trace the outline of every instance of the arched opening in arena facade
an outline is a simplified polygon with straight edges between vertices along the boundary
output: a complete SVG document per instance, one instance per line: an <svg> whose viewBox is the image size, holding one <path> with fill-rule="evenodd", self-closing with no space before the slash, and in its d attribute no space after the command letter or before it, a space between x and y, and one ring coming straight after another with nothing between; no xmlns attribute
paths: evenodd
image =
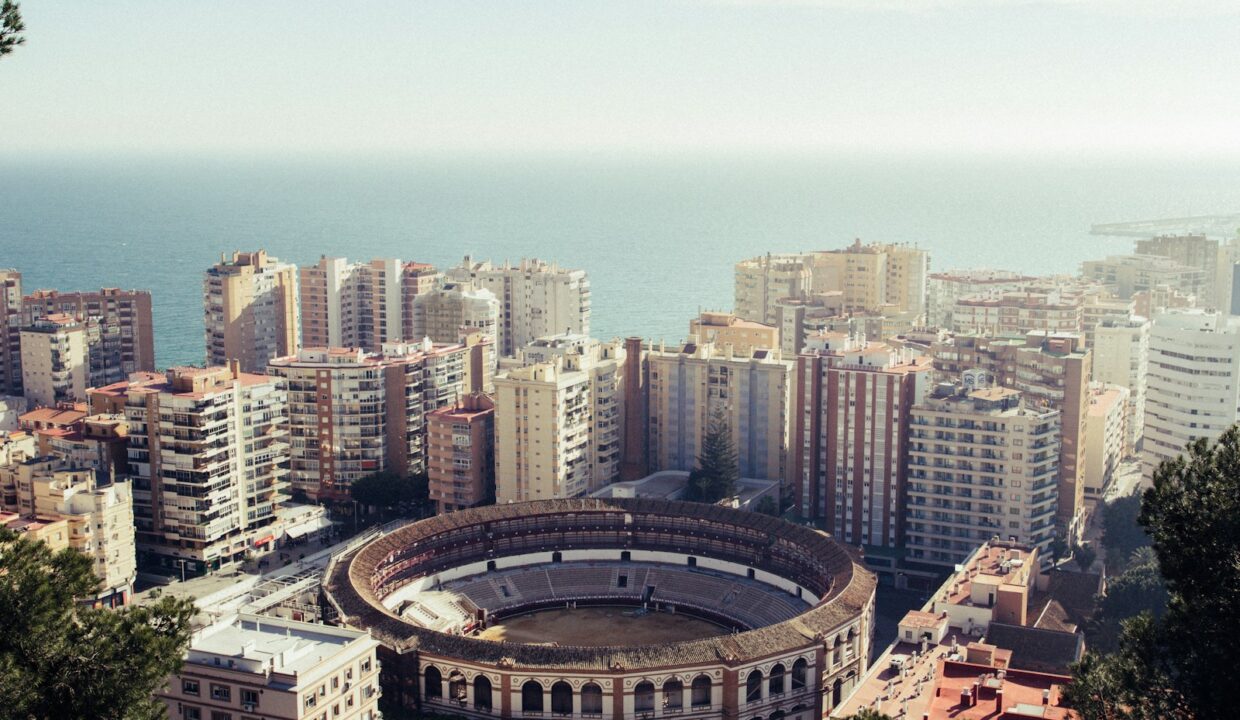
<svg viewBox="0 0 1240 720"><path fill-rule="evenodd" d="M831 694L831 707L833 708L839 705L842 699L842 691L843 683L841 679L837 678L832 685Z"/></svg>
<svg viewBox="0 0 1240 720"><path fill-rule="evenodd" d="M522 701L521 712L528 714L536 713L541 714L544 710L544 690L541 684L533 680L529 680L522 685L521 696Z"/></svg>
<svg viewBox="0 0 1240 720"><path fill-rule="evenodd" d="M465 705L467 701L467 682L465 676L457 670L453 670L449 675L448 684L448 701L462 705Z"/></svg>
<svg viewBox="0 0 1240 720"><path fill-rule="evenodd" d="M763 672L758 669L752 669L746 677L746 703L752 703L759 702L762 698Z"/></svg>
<svg viewBox="0 0 1240 720"><path fill-rule="evenodd" d="M799 658L794 662L791 675L791 691L796 692L805 689L807 681L808 662L803 658Z"/></svg>
<svg viewBox="0 0 1240 720"><path fill-rule="evenodd" d="M438 700L442 698L442 673L433 665L427 667L424 673L424 695L427 700Z"/></svg>
<svg viewBox="0 0 1240 720"><path fill-rule="evenodd" d="M634 706L635 712L641 713L646 712L653 712L655 705L655 688L653 683L649 681L643 681L638 683L634 690Z"/></svg>
<svg viewBox="0 0 1240 720"><path fill-rule="evenodd" d="M601 715L603 710L603 696L601 687L595 683L588 683L581 689L581 710L582 714L592 716L597 715Z"/></svg>
<svg viewBox="0 0 1240 720"><path fill-rule="evenodd" d="M564 716L573 714L573 690L570 684L562 680L552 684L551 691L551 711L553 715Z"/></svg>
<svg viewBox="0 0 1240 720"><path fill-rule="evenodd" d="M663 696L663 706L665 710L673 710L677 711L683 709L684 703L684 686L682 681L677 678L672 678L665 681L662 688Z"/></svg>
<svg viewBox="0 0 1240 720"><path fill-rule="evenodd" d="M785 669L784 665L777 663L770 671L768 691L769 695L779 695L785 693Z"/></svg>
<svg viewBox="0 0 1240 720"><path fill-rule="evenodd" d="M474 709L481 711L490 711L492 708L492 684L489 678L484 675L478 675L474 681Z"/></svg>
<svg viewBox="0 0 1240 720"><path fill-rule="evenodd" d="M697 709L705 707L709 707L712 703L711 697L712 683L710 678L704 675L699 675L692 681L691 690L691 701L693 708Z"/></svg>

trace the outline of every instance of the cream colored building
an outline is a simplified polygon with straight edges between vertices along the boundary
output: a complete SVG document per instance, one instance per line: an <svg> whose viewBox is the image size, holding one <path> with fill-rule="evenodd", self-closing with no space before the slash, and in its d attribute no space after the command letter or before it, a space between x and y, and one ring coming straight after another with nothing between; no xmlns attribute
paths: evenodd
<svg viewBox="0 0 1240 720"><path fill-rule="evenodd" d="M503 372L495 378L495 458L496 498L498 503L582 496L618 479L623 435L623 373L625 350L621 344L592 342L582 350L553 355L547 360Z"/></svg>
<svg viewBox="0 0 1240 720"><path fill-rule="evenodd" d="M939 273L928 275L927 302L927 324L933 327L948 328L953 326L952 316L957 299L974 296L996 295L1015 290L1036 278L1011 271L991 269L962 269Z"/></svg>
<svg viewBox="0 0 1240 720"><path fill-rule="evenodd" d="M819 293L839 290L843 292L845 309L851 312L877 310L885 306L892 306L899 312L906 312L919 317L924 315L926 310L927 280L929 260L928 252L912 245L877 243L864 244L858 239L850 246L840 250L815 252L812 259L813 291Z"/></svg>
<svg viewBox="0 0 1240 720"><path fill-rule="evenodd" d="M696 465L703 441L717 413L721 413L729 429L736 448L741 477L782 481L786 476L786 458L789 429L793 361L783 359L778 350L760 349L748 354L736 352L731 346L690 341L676 350L648 350L648 452L652 471L692 470Z"/></svg>
<svg viewBox="0 0 1240 720"><path fill-rule="evenodd" d="M1125 454L1127 433L1126 429L1129 392L1126 388L1116 385L1109 385L1091 382L1085 438L1086 445L1084 481L1084 500L1091 507L1102 501L1104 492Z"/></svg>
<svg viewBox="0 0 1240 720"><path fill-rule="evenodd" d="M23 324L22 315L22 286L21 273L14 268L0 268L0 396L22 396L22 388L20 345L20 331Z"/></svg>
<svg viewBox="0 0 1240 720"><path fill-rule="evenodd" d="M357 347L377 352L384 342L395 342L403 339L404 326L402 294L403 264L397 259L375 259L367 263L350 263L344 258L323 256L315 266L300 267L300 303L301 345L307 347Z"/></svg>
<svg viewBox="0 0 1240 720"><path fill-rule="evenodd" d="M774 326L742 319L732 313L714 312L702 312L699 317L690 321L689 335L700 343L710 343L720 348L731 345L735 354L748 356L758 349L773 350L779 348L779 329Z"/></svg>
<svg viewBox="0 0 1240 720"><path fill-rule="evenodd" d="M30 407L51 407L63 402L79 402L85 400L88 383L88 356L85 329L82 323L67 315L56 314L38 320L32 325L21 330L21 372L25 395Z"/></svg>
<svg viewBox="0 0 1240 720"><path fill-rule="evenodd" d="M414 300L412 308L412 339L430 338L433 342L448 343L459 342L463 332L476 330L493 339L497 338L501 313L500 303L490 290L473 288L470 283L449 283L442 288L419 294Z"/></svg>
<svg viewBox="0 0 1240 720"><path fill-rule="evenodd" d="M1125 387L1129 393L1126 405L1125 438L1125 456L1135 455L1142 444L1144 433L1147 382L1149 367L1149 341L1151 322L1144 317L1134 317L1126 321L1103 321L1094 330L1092 379L1098 382Z"/></svg>
<svg viewBox="0 0 1240 720"><path fill-rule="evenodd" d="M806 348L807 338L811 335L829 328L833 322L841 319L843 312L843 293L839 291L816 294L808 298L782 298L775 301L775 326L778 332L779 348L786 357L793 358Z"/></svg>
<svg viewBox="0 0 1240 720"><path fill-rule="evenodd" d="M563 333L590 334L591 301L590 281L585 271L568 269L537 259L522 259L519 264L494 265L489 261L476 262L467 256L460 265L445 271L445 281L459 283L471 283L473 287L491 292L500 304L496 344L500 357L512 357L526 344L538 338Z"/></svg>
<svg viewBox="0 0 1240 720"><path fill-rule="evenodd" d="M134 487L134 510L139 552L167 568L194 574L239 560L248 552L269 550L278 507L288 498L289 442L285 425L287 393L280 379L240 372L235 361L231 367L171 368L164 374L137 374L124 382L91 391L94 406L122 405L128 425L128 464Z"/></svg>
<svg viewBox="0 0 1240 720"><path fill-rule="evenodd" d="M378 642L365 632L325 625L306 623L268 616L241 614L224 618L194 633L180 671L172 676L156 696L166 702L169 720L340 720L380 720L378 702L381 695L379 680Z"/></svg>
<svg viewBox="0 0 1240 720"><path fill-rule="evenodd" d="M785 298L802 298L808 296L812 289L812 256L805 254L773 255L769 254L737 262L734 269L734 312L737 317L774 326L777 319L775 305L776 301Z"/></svg>
<svg viewBox="0 0 1240 720"><path fill-rule="evenodd" d="M1182 293L1205 297L1213 286L1213 271L1209 278L1202 268L1184 265L1169 257L1157 255L1133 254L1129 255L1113 255L1101 260L1086 261L1081 264L1081 275L1085 278L1114 287L1117 295L1123 298L1131 298L1134 293L1150 290L1160 285L1166 285Z"/></svg>
<svg viewBox="0 0 1240 720"><path fill-rule="evenodd" d="M221 257L221 261L206 272L204 280L204 318L208 366L226 366L230 360L239 360L244 372L263 372L269 359L296 353L299 343L297 268L267 255L264 250L253 252L234 252L231 258Z"/></svg>

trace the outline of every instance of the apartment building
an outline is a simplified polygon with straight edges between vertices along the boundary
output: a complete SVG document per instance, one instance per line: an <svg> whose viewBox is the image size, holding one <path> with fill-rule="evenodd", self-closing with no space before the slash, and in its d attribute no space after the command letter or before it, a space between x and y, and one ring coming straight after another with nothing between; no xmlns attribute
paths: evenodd
<svg viewBox="0 0 1240 720"><path fill-rule="evenodd" d="M1060 473L1058 522L1065 530L1074 533L1079 529L1084 507L1084 481L1086 415L1088 407L1088 385L1092 371L1092 352L1082 346L1081 336L1077 334L1041 332L1035 331L1020 337L997 338L974 335L958 336L935 344L930 348L936 373L942 378L952 380L960 378L965 370L979 369L987 371L997 385L1020 390L1028 402L1041 402L1061 413Z"/></svg>
<svg viewBox="0 0 1240 720"><path fill-rule="evenodd" d="M540 337L564 333L590 334L591 298L590 282L585 271L566 269L538 259L522 259L519 264L494 265L489 261L476 262L467 256L460 265L446 271L444 280L457 283L469 283L475 288L490 291L501 304L496 341L499 354L504 357L513 357L521 347Z"/></svg>
<svg viewBox="0 0 1240 720"><path fill-rule="evenodd" d="M1223 310L1228 307L1230 299L1231 271L1234 246L1206 236L1205 235L1168 235L1136 240L1134 251L1140 255L1151 255L1165 257L1183 266L1199 269L1203 272L1204 280L1201 299L1212 308Z"/></svg>
<svg viewBox="0 0 1240 720"><path fill-rule="evenodd" d="M39 290L22 298L23 326L29 326L41 319L54 315L66 315L80 321L87 329L90 385L97 386L122 380L133 372L155 370L155 359L151 296L149 291L103 288L96 292L73 292L63 293L53 290Z"/></svg>
<svg viewBox="0 0 1240 720"><path fill-rule="evenodd" d="M549 355L547 359L501 373L495 379L495 459L496 499L498 503L582 496L618 479L622 453L625 350L621 344L592 342L581 350Z"/></svg>
<svg viewBox="0 0 1240 720"><path fill-rule="evenodd" d="M1124 455L1129 456L1135 455L1141 446L1144 432L1147 380L1149 364L1149 339L1151 322L1143 317L1135 316L1125 321L1113 320L1104 321L1095 328L1093 350L1092 379L1097 382L1123 387L1128 390L1126 406Z"/></svg>
<svg viewBox="0 0 1240 720"><path fill-rule="evenodd" d="M242 558L247 551L266 548L274 539L269 529L276 522L278 506L287 499L289 453L286 390L277 378L241 372L236 360L227 367L172 367L163 374L137 374L127 381L92 390L92 406L123 410L128 426L128 472L134 487L134 516L140 558L191 574L209 571Z"/></svg>
<svg viewBox="0 0 1240 720"><path fill-rule="evenodd" d="M873 311L886 305L919 318L925 314L929 257L928 252L912 245L877 243L864 244L858 239L849 247L839 250L814 252L812 256L812 289L814 293L842 291L845 310L850 312Z"/></svg>
<svg viewBox="0 0 1240 720"><path fill-rule="evenodd" d="M453 404L468 388L469 349L462 345L436 345L426 340L421 343L385 343L381 353L371 353L359 348L304 348L296 355L271 360L267 373L281 380L288 393L288 428L291 446L290 477L293 489L316 501L326 499L348 500L352 483L363 477L384 470L403 475L425 473L426 413Z"/></svg>
<svg viewBox="0 0 1240 720"><path fill-rule="evenodd" d="M1134 318L1135 302L1131 299L1122 299L1111 296L1091 296L1086 298L1082 308L1082 333L1085 346L1091 348L1095 347L1096 339L1096 328L1103 323L1124 323Z"/></svg>
<svg viewBox="0 0 1240 720"><path fill-rule="evenodd" d="M86 390L90 382L86 328L83 323L68 315L55 314L40 319L20 331L22 384L28 404L32 407L47 407L69 402L78 402L86 399Z"/></svg>
<svg viewBox="0 0 1240 720"><path fill-rule="evenodd" d="M1055 534L1055 516L1058 504L1059 411L1025 403L1019 390L991 385L986 371L966 371L961 384L945 383L911 409L908 461L908 496L905 512L905 547L910 561L949 569L964 562L978 547L996 536L1047 552Z"/></svg>
<svg viewBox="0 0 1240 720"><path fill-rule="evenodd" d="M775 327L778 333L779 348L786 357L793 358L804 350L807 338L812 335L829 328L830 323L843 315L843 292L834 291L815 295L805 298L781 298L775 301Z"/></svg>
<svg viewBox="0 0 1240 720"><path fill-rule="evenodd" d="M413 307L417 297L422 294L430 292L439 287L443 282L443 274L430 264L413 262L405 262L402 266L402 278L401 293L402 315L404 326L401 338L407 341L421 340L413 331Z"/></svg>
<svg viewBox="0 0 1240 720"><path fill-rule="evenodd" d="M899 547L904 541L904 508L909 412L929 392L932 367L927 357L916 357L885 344L841 333L823 333L811 338L806 352L797 358L790 450L790 473L797 485L796 509L804 517L821 523L828 532L847 543L883 547Z"/></svg>
<svg viewBox="0 0 1240 720"><path fill-rule="evenodd" d="M1179 292L1201 297L1208 288L1206 272L1200 268L1184 265L1170 258L1159 255L1132 254L1128 255L1113 255L1101 260L1086 261L1081 264L1081 274L1084 278L1114 287L1117 295L1122 298L1131 298L1134 293L1150 290L1160 285L1165 285Z"/></svg>
<svg viewBox="0 0 1240 720"><path fill-rule="evenodd" d="M22 289L20 272L11 268L2 268L0 272L0 396L23 396L20 350L20 332L23 325L21 311Z"/></svg>
<svg viewBox="0 0 1240 720"><path fill-rule="evenodd" d="M50 422L44 427L35 427L43 424L39 416L68 414L59 408L40 408L23 415L20 422L28 428L36 440L39 456L55 456L71 467L93 469L108 477L122 477L127 470L128 424L122 414L89 414L73 412L83 417L66 425L54 425Z"/></svg>
<svg viewBox="0 0 1240 720"><path fill-rule="evenodd" d="M996 296L1016 291L1021 287L1036 280L1036 278L1011 271L991 269L963 269L929 274L927 282L927 310L926 324L932 327L953 328L953 314L956 301L963 298L978 296Z"/></svg>
<svg viewBox="0 0 1240 720"><path fill-rule="evenodd" d="M792 254L774 255L768 254L737 262L734 269L734 304L733 311L740 319L772 325L776 322L775 302L783 298L800 298L808 296L812 289L812 260L808 254Z"/></svg>
<svg viewBox="0 0 1240 720"><path fill-rule="evenodd" d="M403 267L398 259L374 259L367 263L350 263L344 258L322 256L316 265L303 267L299 269L300 285L299 291L301 334L301 345L307 347L357 347L377 352L383 343L402 340L404 331L404 307L402 295Z"/></svg>
<svg viewBox="0 0 1240 720"><path fill-rule="evenodd" d="M193 633L183 664L156 695L166 704L169 720L251 720L379 720L378 701L380 697L378 642L364 632L261 615L239 614L221 619Z"/></svg>
<svg viewBox="0 0 1240 720"><path fill-rule="evenodd" d="M299 345L297 268L268 255L263 249L255 252L234 252L230 258L221 255L221 261L205 272L204 281L204 317L208 366L225 366L232 360L238 360L243 373L263 373L269 359L295 353Z"/></svg>
<svg viewBox="0 0 1240 720"><path fill-rule="evenodd" d="M699 343L710 343L720 348L730 344L737 355L750 356L756 349L774 350L779 347L779 333L777 327L742 319L732 313L706 311L690 321L689 336Z"/></svg>
<svg viewBox="0 0 1240 720"><path fill-rule="evenodd" d="M652 471L693 471L704 440L717 416L726 422L737 451L740 477L783 481L786 475L786 460L790 416L793 361L785 361L777 350L756 349L749 353L738 352L730 345L690 341L678 348L647 351L648 458Z"/></svg>
<svg viewBox="0 0 1240 720"><path fill-rule="evenodd" d="M1125 387L1094 382L1090 386L1087 418L1084 484L1084 500L1091 509L1103 500L1105 489L1110 483L1120 463L1126 455L1126 427L1129 392Z"/></svg>
<svg viewBox="0 0 1240 720"><path fill-rule="evenodd" d="M444 287L421 293L414 298L411 310L413 339L430 338L433 342L448 343L459 342L463 333L478 331L494 340L498 337L501 312L500 302L490 290L477 289L466 283L447 283Z"/></svg>
<svg viewBox="0 0 1240 720"><path fill-rule="evenodd" d="M429 483L429 496L439 514L495 502L495 461L494 457L495 401L487 395L480 393L462 395L455 405L438 409L427 414L427 471Z"/></svg>
<svg viewBox="0 0 1240 720"><path fill-rule="evenodd" d="M1143 472L1149 479L1158 465L1183 453L1187 444L1202 438L1213 440L1240 419L1240 317L1202 309L1185 309L1165 312L1154 317L1149 336L1149 353L1143 453Z"/></svg>
<svg viewBox="0 0 1240 720"><path fill-rule="evenodd" d="M958 334L1014 335L1036 330L1057 333L1077 333L1082 331L1084 314L1080 298L1065 294L1054 288L1024 288L995 295L966 296L957 299L952 310L952 331Z"/></svg>

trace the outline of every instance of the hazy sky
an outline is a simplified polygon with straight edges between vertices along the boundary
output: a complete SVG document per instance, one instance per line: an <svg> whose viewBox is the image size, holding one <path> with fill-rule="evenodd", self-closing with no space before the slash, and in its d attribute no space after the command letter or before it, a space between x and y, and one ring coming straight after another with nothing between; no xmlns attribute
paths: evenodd
<svg viewBox="0 0 1240 720"><path fill-rule="evenodd" d="M0 62L0 145L5 153L154 152L368 153L786 150L892 150L1050 152L1240 153L1240 0L1064 0L1052 3L987 0L622 0L324 2L272 0L240 2L23 0L28 43Z"/></svg>

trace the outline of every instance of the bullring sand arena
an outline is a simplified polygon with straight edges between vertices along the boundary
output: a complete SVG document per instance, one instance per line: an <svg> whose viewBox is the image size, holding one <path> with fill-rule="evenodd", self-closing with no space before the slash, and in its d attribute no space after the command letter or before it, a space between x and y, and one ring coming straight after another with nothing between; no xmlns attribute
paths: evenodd
<svg viewBox="0 0 1240 720"><path fill-rule="evenodd" d="M600 606L569 609L547 609L502 620L480 632L477 637L485 640L563 645L594 646L636 646L692 640L726 634L728 629L711 622L680 613L650 612L642 614L633 608Z"/></svg>

